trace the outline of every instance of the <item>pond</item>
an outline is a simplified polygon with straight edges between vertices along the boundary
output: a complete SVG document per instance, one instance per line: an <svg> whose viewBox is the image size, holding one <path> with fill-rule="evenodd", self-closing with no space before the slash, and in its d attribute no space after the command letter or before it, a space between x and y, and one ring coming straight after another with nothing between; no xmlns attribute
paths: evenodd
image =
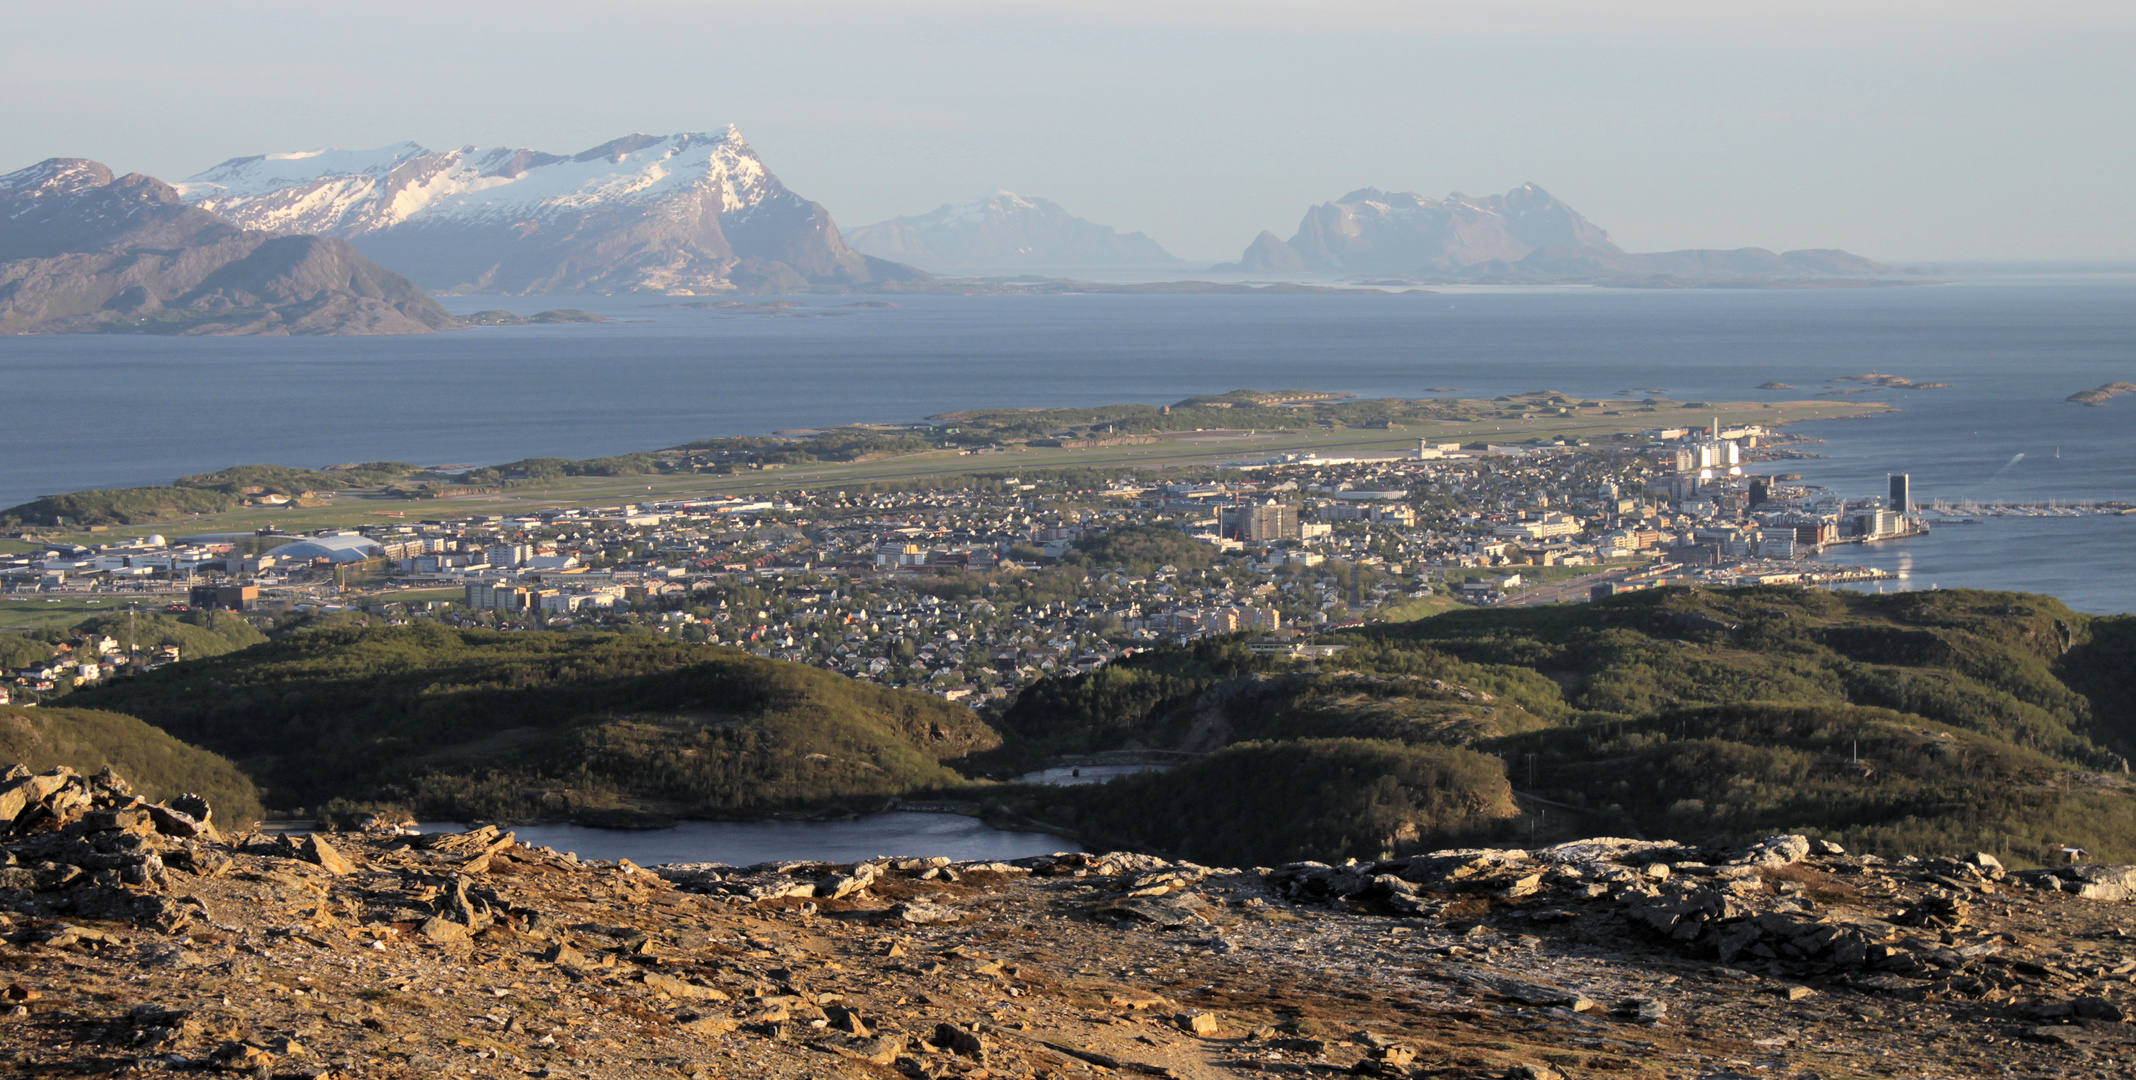
<svg viewBox="0 0 2136 1080"><path fill-rule="evenodd" d="M1172 766L1157 764L1125 764L1121 765L1099 765L1063 766L1039 770L1015 777L1015 782L1053 786L1067 786L1100 783L1113 778L1147 772L1168 770Z"/></svg>
<svg viewBox="0 0 2136 1080"><path fill-rule="evenodd" d="M846 820L824 821L686 822L659 830L609 830L566 824L510 826L520 843L574 853L582 858L605 860L626 859L645 866L676 862L718 862L738 866L777 861L851 862L882 856L946 856L958 861L1003 860L1082 849L1072 841L1051 834L997 830L970 816L939 812L895 811ZM424 823L424 832L461 831L466 826L453 823Z"/></svg>

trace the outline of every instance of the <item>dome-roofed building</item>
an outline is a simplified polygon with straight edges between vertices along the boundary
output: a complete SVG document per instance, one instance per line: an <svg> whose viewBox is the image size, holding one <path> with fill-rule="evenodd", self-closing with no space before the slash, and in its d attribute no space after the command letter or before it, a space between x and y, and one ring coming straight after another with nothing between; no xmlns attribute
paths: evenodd
<svg viewBox="0 0 2136 1080"><path fill-rule="evenodd" d="M379 544L370 538L352 533L311 538L278 546L264 553L281 561L292 562L309 562L324 558L336 564L360 561L376 556L381 549Z"/></svg>

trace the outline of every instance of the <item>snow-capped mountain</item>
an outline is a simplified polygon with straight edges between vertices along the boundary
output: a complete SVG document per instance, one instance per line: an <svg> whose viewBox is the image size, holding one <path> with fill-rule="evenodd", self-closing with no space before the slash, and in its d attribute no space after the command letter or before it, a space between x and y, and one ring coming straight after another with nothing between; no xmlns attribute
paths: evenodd
<svg viewBox="0 0 2136 1080"><path fill-rule="evenodd" d="M1125 234L1074 215L1050 200L999 191L958 205L946 204L926 214L901 217L848 231L846 239L857 251L939 272L963 272L1147 268L1173 268L1181 263L1151 238L1139 232Z"/></svg>
<svg viewBox="0 0 2136 1080"><path fill-rule="evenodd" d="M0 333L60 331L213 334L347 334L426 333L458 323L411 282L372 263L343 240L244 229L207 210L186 206L170 184L139 174L115 177L106 165L83 159L54 158L0 177Z"/></svg>
<svg viewBox="0 0 2136 1080"><path fill-rule="evenodd" d="M864 284L916 277L908 268L873 262L846 245L827 210L785 188L733 126L723 132L625 136L569 157L513 147L433 151L411 142L368 151L324 150L233 159L188 179L178 187L186 201L222 214L250 228L337 236L435 291L512 293L649 291L676 294Z"/></svg>
<svg viewBox="0 0 2136 1080"><path fill-rule="evenodd" d="M1416 278L1427 280L1546 281L1706 280L1732 278L1814 278L1889 272L1888 267L1842 251L1694 250L1645 254L1626 253L1609 240L1608 233L1532 182L1500 196L1472 197L1457 193L1440 200L1414 193L1390 193L1367 187L1309 209L1290 241L1264 231L1247 248L1240 261L1213 268L1222 272Z"/></svg>

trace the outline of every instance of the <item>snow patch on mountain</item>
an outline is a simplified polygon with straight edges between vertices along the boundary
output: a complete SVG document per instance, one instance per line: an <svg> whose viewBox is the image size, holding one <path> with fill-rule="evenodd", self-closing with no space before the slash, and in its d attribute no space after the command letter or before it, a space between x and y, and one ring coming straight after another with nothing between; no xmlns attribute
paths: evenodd
<svg viewBox="0 0 2136 1080"><path fill-rule="evenodd" d="M435 152L410 141L368 151L319 150L232 159L176 185L184 199L253 228L354 238L407 223L493 224L535 220L602 206L641 206L675 198L699 199L717 214L745 211L784 192L737 130L730 125L724 132L628 136L569 157L520 148L467 147Z"/></svg>
<svg viewBox="0 0 2136 1080"><path fill-rule="evenodd" d="M674 295L912 286L927 276L906 267L869 259L847 245L827 209L785 188L733 126L722 131L628 135L568 156L522 148L469 146L438 152L410 142L366 151L320 150L232 159L186 180L182 198L255 230L340 237L431 290L459 293L657 292Z"/></svg>

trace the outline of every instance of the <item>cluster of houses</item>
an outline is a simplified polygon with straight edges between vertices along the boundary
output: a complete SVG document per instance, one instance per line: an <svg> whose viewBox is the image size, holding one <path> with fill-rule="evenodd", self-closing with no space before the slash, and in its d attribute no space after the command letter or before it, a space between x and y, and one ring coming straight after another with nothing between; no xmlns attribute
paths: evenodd
<svg viewBox="0 0 2136 1080"><path fill-rule="evenodd" d="M63 640L49 645L47 657L15 667L0 678L0 705L15 703L16 696L23 696L23 703L34 703L34 696L96 683L125 671L150 669L181 659L179 646L163 645L135 650L127 649L120 640L104 634Z"/></svg>
<svg viewBox="0 0 2136 1080"><path fill-rule="evenodd" d="M196 605L238 608L370 606L385 615L510 628L632 625L962 698L998 698L1045 674L1094 667L1126 651L1213 634L1251 633L1283 649L1304 649L1300 634L1357 623L1390 604L1438 595L1491 604L1527 586L1538 568L1657 563L1765 574L1839 539L1885 508L1742 473L1764 432L1677 429L1595 447L1565 440L1470 450L1425 446L1413 455L1370 460L1289 456L1157 484L1132 477L1081 488L1037 477L953 490L875 491L795 490L764 497L681 500L405 521L312 536L151 536L97 545L60 544L0 561L0 584L12 592L167 592L193 586ZM1205 556L1154 565L1107 565L1083 554L1098 534L1153 524L1207 545ZM361 565L406 590L453 590L453 602L395 603L390 592L363 602L341 593L335 569Z"/></svg>

